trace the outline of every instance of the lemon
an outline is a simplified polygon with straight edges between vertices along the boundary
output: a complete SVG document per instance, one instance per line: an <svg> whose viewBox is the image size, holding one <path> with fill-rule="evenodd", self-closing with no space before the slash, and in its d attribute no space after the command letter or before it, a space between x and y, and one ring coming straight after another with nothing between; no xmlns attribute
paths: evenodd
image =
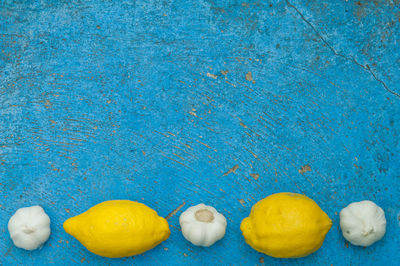
<svg viewBox="0 0 400 266"><path fill-rule="evenodd" d="M332 226L332 222L326 213L311 199L301 194L289 193L284 192L271 195L255 204L252 208L250 216L244 219L241 224L241 230L246 241L251 247L258 251L277 258L294 258L306 256L316 251L322 246L325 236Z"/></svg>
<svg viewBox="0 0 400 266"><path fill-rule="evenodd" d="M125 257L140 254L156 246L169 237L170 233L169 227L167 221L163 218L157 215L156 211L140 203L127 200L113 200L104 202L94 206L87 211L79 215L66 220L63 225L65 231L77 239L90 251L98 255L111 258Z"/></svg>

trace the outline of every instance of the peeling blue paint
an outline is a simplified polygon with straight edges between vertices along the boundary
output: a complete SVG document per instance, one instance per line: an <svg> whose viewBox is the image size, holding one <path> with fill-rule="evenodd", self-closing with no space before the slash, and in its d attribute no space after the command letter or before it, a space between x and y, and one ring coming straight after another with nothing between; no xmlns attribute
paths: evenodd
<svg viewBox="0 0 400 266"><path fill-rule="evenodd" d="M400 259L400 205L398 200L400 196L400 85L400 7L398 1L177 1L138 1L2 1L0 8L0 223L0 261L5 264L116 264L177 265L192 264L281 265L372 265L395 265ZM164 217L185 201L186 207L203 202L214 206L228 218L227 236L209 249L194 247L181 236L178 220L181 211L169 219L172 233L169 239L154 249L134 258L106 259L92 254L62 230L62 221L84 211L96 203L112 199L128 199L140 201L155 209ZM304 193L315 200L332 219L334 224L320 250L309 257L292 260L274 259L256 252L246 245L239 229L240 221L249 214L252 205L269 194L282 191ZM338 212L347 204L364 199L373 200L385 210L388 223L387 234L383 240L366 249L347 245L340 232ZM42 205L52 219L52 236L41 250L28 252L15 248L8 235L7 222L16 209L35 204ZM309 164L311 171L300 173L301 166ZM228 173L237 164L237 169Z"/></svg>

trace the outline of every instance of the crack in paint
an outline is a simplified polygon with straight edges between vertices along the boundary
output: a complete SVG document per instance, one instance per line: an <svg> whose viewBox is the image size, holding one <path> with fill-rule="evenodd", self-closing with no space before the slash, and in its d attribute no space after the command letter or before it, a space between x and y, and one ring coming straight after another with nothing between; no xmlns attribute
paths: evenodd
<svg viewBox="0 0 400 266"><path fill-rule="evenodd" d="M338 56L343 58L348 61L352 62L371 74L373 78L377 81L384 87L386 91L400 98L400 93L398 93L389 88L383 80L378 78L375 73L371 70L368 64L365 66L357 61L354 56L350 56L342 54L336 51L330 44L319 32L310 21L308 21L302 13L292 4L287 0L285 0L285 1L289 7L295 10L295 11L306 24L311 27L311 28L322 42L330 49L335 56Z"/></svg>

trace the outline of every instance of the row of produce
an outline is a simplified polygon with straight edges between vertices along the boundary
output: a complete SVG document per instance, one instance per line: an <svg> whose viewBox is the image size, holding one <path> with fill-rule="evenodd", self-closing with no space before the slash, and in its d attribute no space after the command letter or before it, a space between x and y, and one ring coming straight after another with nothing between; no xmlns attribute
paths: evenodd
<svg viewBox="0 0 400 266"><path fill-rule="evenodd" d="M243 219L240 228L247 244L256 250L270 256L280 258L296 258L306 256L318 250L323 244L325 237L332 225L332 221L312 199L300 194L283 192L270 195L255 204L252 208L249 217ZM63 223L64 230L75 238L90 251L98 255L111 258L134 256L153 248L165 240L171 235L167 220L162 217L158 216L157 212L141 203L127 200L111 200L96 205L80 215L68 219ZM344 238L354 245L365 246L371 245L382 238L386 231L386 222L384 211L372 201L361 201L352 203L340 211L340 225ZM190 207L180 215L179 221L183 236L194 245L208 247L224 237L227 224L226 218L214 208L203 204ZM50 235L50 218L39 205L19 209L10 219L8 225L10 236L16 246L28 250L34 250L41 247L48 239Z"/></svg>

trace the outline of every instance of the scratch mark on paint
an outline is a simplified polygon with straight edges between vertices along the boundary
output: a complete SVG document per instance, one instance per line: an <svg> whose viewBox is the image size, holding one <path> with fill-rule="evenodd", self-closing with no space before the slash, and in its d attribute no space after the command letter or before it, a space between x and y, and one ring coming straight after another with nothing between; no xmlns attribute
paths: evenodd
<svg viewBox="0 0 400 266"><path fill-rule="evenodd" d="M245 207L245 201L242 199L240 199L238 200L241 205Z"/></svg>
<svg viewBox="0 0 400 266"><path fill-rule="evenodd" d="M259 180L258 179L260 175L256 173L253 173L249 175L254 178L255 180Z"/></svg>
<svg viewBox="0 0 400 266"><path fill-rule="evenodd" d="M169 159L189 169L195 172L196 172L194 169L174 159L170 157L169 157L166 155L161 151L160 150L161 155L167 158L168 159Z"/></svg>
<svg viewBox="0 0 400 266"><path fill-rule="evenodd" d="M183 202L183 203L179 205L179 206L167 215L165 219L167 220L173 216L178 212L179 212L180 209L185 206L186 202Z"/></svg>
<svg viewBox="0 0 400 266"><path fill-rule="evenodd" d="M192 116L198 117L197 114L192 111L189 111L189 114L194 115Z"/></svg>
<svg viewBox="0 0 400 266"><path fill-rule="evenodd" d="M265 112L262 113L267 116L269 118L275 122L279 124L282 124L280 122L269 115Z"/></svg>
<svg viewBox="0 0 400 266"><path fill-rule="evenodd" d="M258 137L260 137L260 135L256 132L243 123L243 122L238 116L237 119L241 122L238 124L244 128L249 130L253 133ZM248 134L249 136L251 135L249 134Z"/></svg>
<svg viewBox="0 0 400 266"><path fill-rule="evenodd" d="M218 76L215 75L210 73L207 73L207 77L214 78L212 79L217 79Z"/></svg>
<svg viewBox="0 0 400 266"><path fill-rule="evenodd" d="M236 88L236 85L226 80L225 81L226 83Z"/></svg>
<svg viewBox="0 0 400 266"><path fill-rule="evenodd" d="M210 149L215 150L213 151L217 152L217 150L210 147L209 145L198 140L195 141L201 144Z"/></svg>
<svg viewBox="0 0 400 266"><path fill-rule="evenodd" d="M225 173L224 172L223 176L226 176L232 173L236 173L234 172L240 167L237 165L235 165Z"/></svg>
<svg viewBox="0 0 400 266"><path fill-rule="evenodd" d="M175 153L172 154L174 155L181 159L181 160L185 160L186 159L181 156Z"/></svg>
<svg viewBox="0 0 400 266"><path fill-rule="evenodd" d="M254 158L259 159L257 155L253 152L252 151L247 149L247 148L244 147L245 150L252 154Z"/></svg>
<svg viewBox="0 0 400 266"><path fill-rule="evenodd" d="M241 120L240 122L240 126L241 126L247 129L248 128Z"/></svg>

